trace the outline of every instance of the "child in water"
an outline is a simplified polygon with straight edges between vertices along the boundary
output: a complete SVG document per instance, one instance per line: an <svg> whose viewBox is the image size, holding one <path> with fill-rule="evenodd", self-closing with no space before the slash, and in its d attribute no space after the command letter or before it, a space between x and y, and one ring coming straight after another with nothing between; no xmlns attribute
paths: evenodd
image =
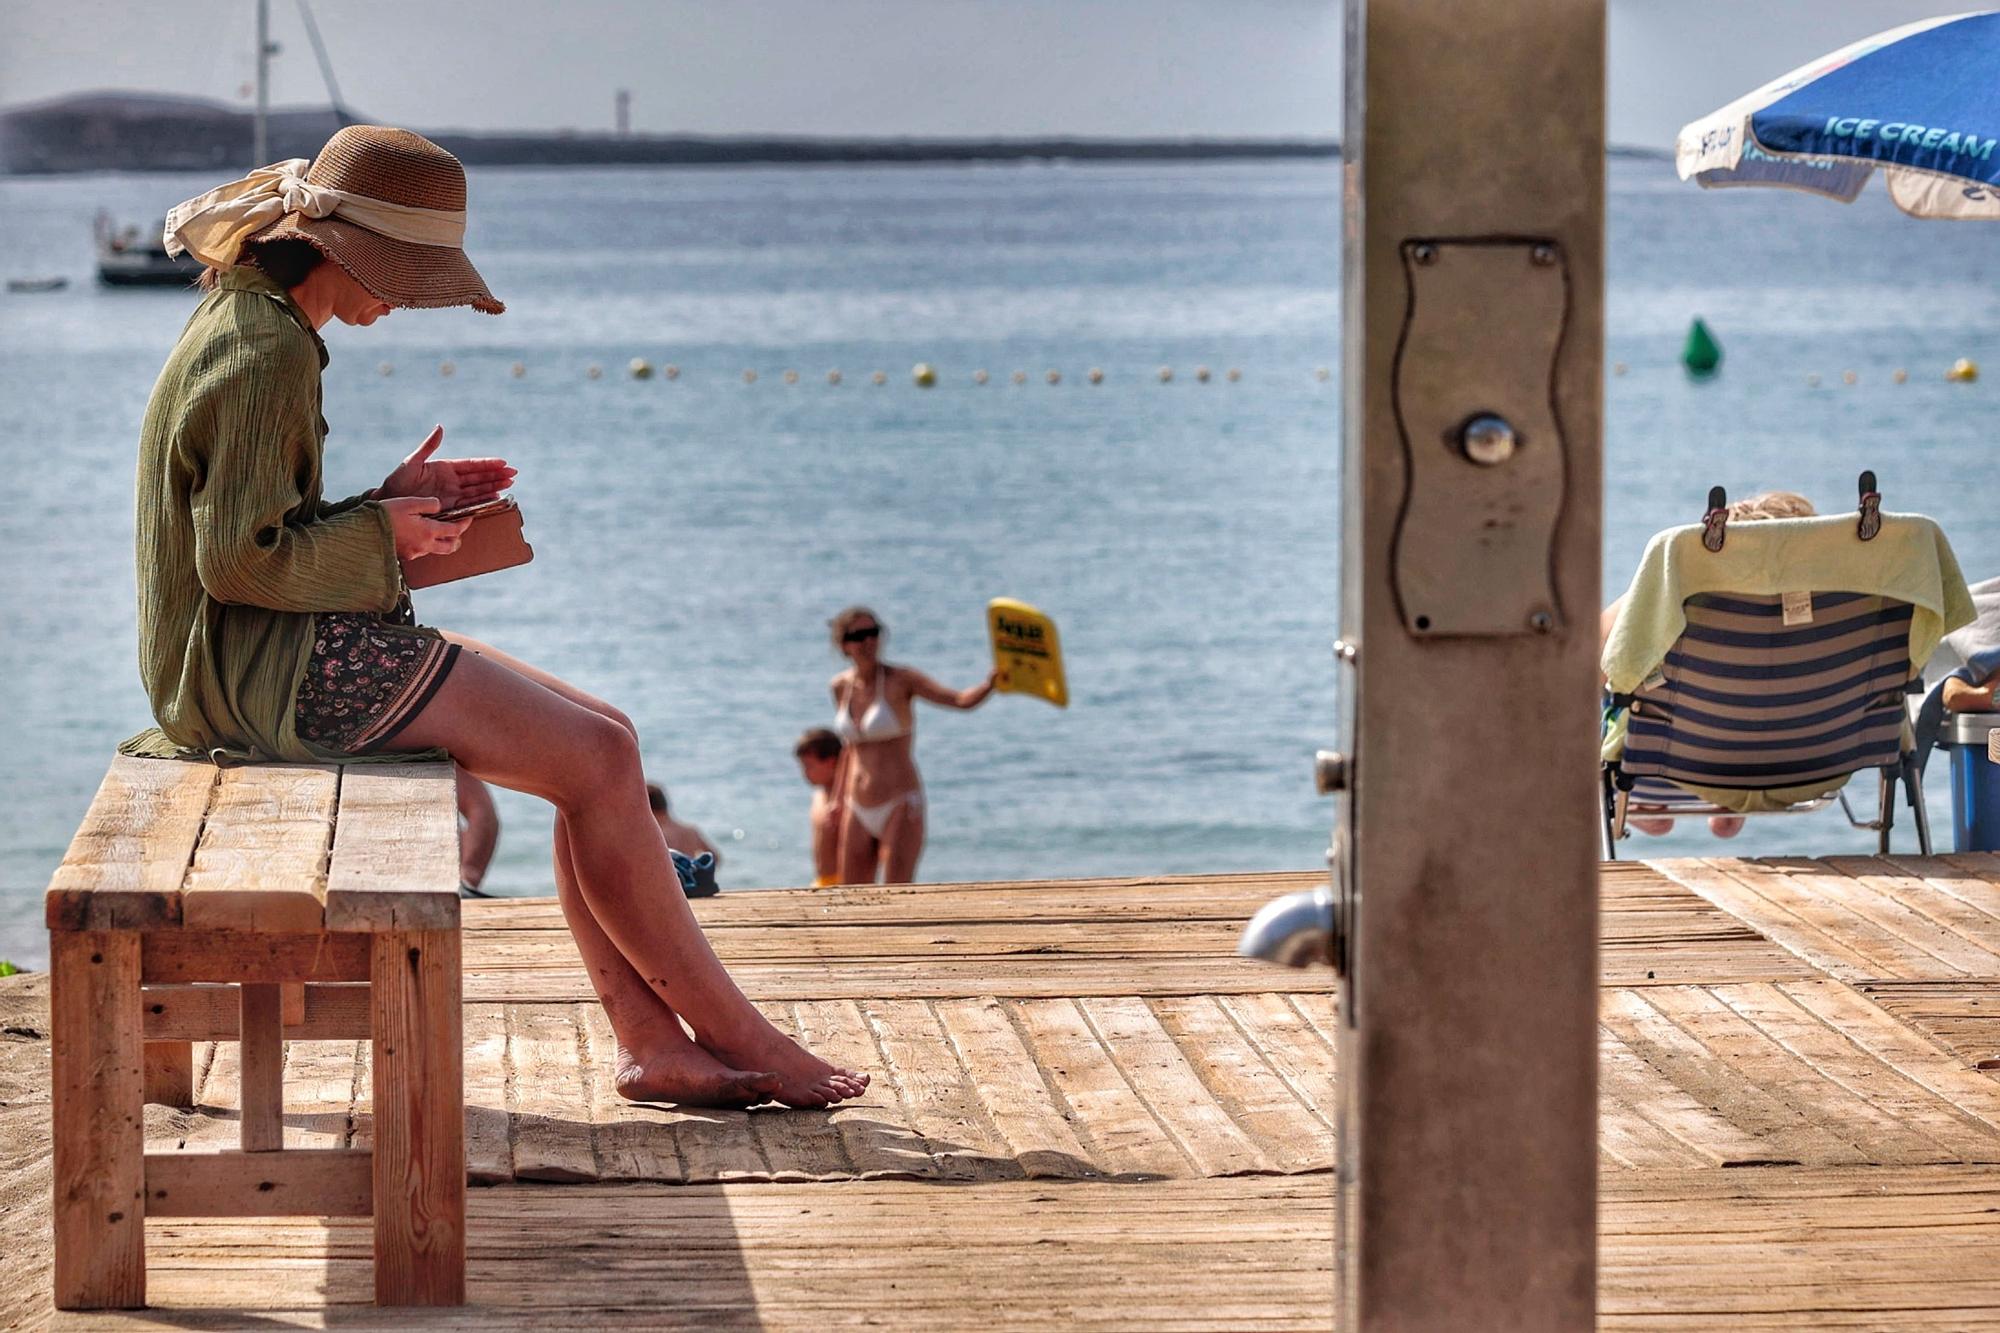
<svg viewBox="0 0 2000 1333"><path fill-rule="evenodd" d="M804 778L814 789L810 814L815 887L831 886L839 881L839 832L841 811L836 782L844 749L842 740L829 728L815 727L804 732L795 745L794 752Z"/></svg>

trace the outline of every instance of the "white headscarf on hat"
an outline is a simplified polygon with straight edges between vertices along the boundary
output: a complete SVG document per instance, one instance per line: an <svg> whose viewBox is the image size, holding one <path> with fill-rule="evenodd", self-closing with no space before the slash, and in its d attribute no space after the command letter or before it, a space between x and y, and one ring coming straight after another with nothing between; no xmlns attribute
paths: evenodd
<svg viewBox="0 0 2000 1333"><path fill-rule="evenodd" d="M409 207L350 192L315 185L307 179L308 159L296 158L272 164L175 206L165 217L164 244L170 256L186 251L209 266L225 269L235 264L246 241L292 212L311 218L339 217L387 237L420 244L456 248L462 244L466 223L466 211Z"/></svg>

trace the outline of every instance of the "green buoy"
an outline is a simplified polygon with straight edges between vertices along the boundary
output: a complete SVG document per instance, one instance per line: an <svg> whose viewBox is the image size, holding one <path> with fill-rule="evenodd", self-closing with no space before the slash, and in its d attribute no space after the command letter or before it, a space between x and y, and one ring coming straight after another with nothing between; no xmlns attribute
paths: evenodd
<svg viewBox="0 0 2000 1333"><path fill-rule="evenodd" d="M1681 358L1688 373L1697 378L1706 378L1718 370L1722 360L1722 349L1703 320L1698 317L1693 320L1685 342Z"/></svg>

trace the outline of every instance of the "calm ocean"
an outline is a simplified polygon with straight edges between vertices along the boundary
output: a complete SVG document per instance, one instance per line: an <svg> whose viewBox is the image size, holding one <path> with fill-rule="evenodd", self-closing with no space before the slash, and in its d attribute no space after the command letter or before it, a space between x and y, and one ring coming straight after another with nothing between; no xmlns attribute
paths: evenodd
<svg viewBox="0 0 2000 1333"><path fill-rule="evenodd" d="M622 704L641 726L649 768L725 852L728 886L787 885L807 879L806 793L789 754L796 732L829 717L826 618L846 602L869 602L892 628L889 655L961 686L984 672L984 601L1016 595L1057 617L1068 656L1073 705L1065 712L1006 695L971 716L925 710L918 725L933 822L922 875L935 879L1303 868L1317 864L1329 811L1311 792L1309 754L1333 739L1338 386L1314 373L1338 365L1338 167L1328 162L1245 165L477 172L470 248L509 314L399 312L371 330L332 328L326 386L331 494L366 488L439 421L451 452L504 454L517 464L535 564L419 596L420 617L491 641ZM1962 354L2000 363L2000 227L1912 222L1873 192L1852 207L1773 193L1706 194L1677 182L1664 162L1612 163L1608 360L1631 368L1608 379L1606 588L1622 590L1647 534L1698 515L1707 486L1798 488L1831 509L1851 505L1856 472L1878 469L1888 505L1941 519L1971 578L2000 574L1994 384L1946 385L1940 372ZM0 180L0 277L69 276L64 293L0 296L0 443L10 480L0 515L0 749L0 955L38 966L46 955L38 900L118 740L148 721L133 662L130 484L135 432L152 380L193 301L186 293L105 293L90 282L92 213L147 220L215 181L201 175ZM497 892L547 894L547 817L535 801L503 795ZM1730 850L1824 854L1871 849L1872 839L1825 815L1757 823ZM1720 379L1691 385L1674 361L1688 320L1707 317L1728 353ZM1718 846L1693 831L1645 847L1685 855ZM680 366L678 380L630 378L633 357ZM936 390L910 386L916 361L938 367Z"/></svg>

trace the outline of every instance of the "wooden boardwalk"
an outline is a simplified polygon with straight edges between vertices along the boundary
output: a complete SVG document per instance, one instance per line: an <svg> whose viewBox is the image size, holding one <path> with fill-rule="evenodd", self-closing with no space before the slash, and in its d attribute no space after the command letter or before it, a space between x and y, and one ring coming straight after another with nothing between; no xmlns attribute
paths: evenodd
<svg viewBox="0 0 2000 1333"><path fill-rule="evenodd" d="M750 1326L1325 1327L1331 1313L1336 1015L1329 973L1284 971L1234 957L1235 934L1256 906L1312 875L825 890L726 895L697 905L717 949L774 1021L877 1076L867 1097L825 1114L693 1111L626 1104L612 1091L610 1037L552 902L467 904L468 1165L473 1177L470 1308L452 1313L372 1310L366 1222L181 1220L149 1223L151 1314L56 1318L57 1327L446 1326ZM2000 1314L2000 857L1621 863L1603 869L1601 1048L1602 1324L1608 1328L1994 1326ZM46 1097L33 982L0 995L0 1246L0 1325L47 1324ZM296 1042L287 1055L288 1146L361 1146L371 1135L365 1043ZM196 1108L147 1111L151 1150L208 1151L237 1132L235 1046L198 1047Z"/></svg>

